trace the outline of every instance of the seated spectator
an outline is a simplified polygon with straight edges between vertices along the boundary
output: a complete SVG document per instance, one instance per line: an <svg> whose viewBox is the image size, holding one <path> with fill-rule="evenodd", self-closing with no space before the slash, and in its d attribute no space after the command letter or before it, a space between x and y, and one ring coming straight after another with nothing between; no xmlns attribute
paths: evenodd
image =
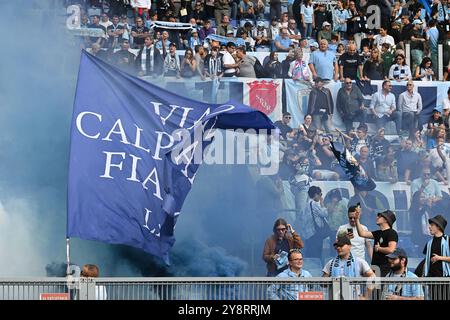
<svg viewBox="0 0 450 320"><path fill-rule="evenodd" d="M246 47L246 51L252 52L253 50L254 52L255 40L249 36L247 31L243 31L240 37L244 40Z"/></svg>
<svg viewBox="0 0 450 320"><path fill-rule="evenodd" d="M268 34L269 40L273 42L280 34L280 30L281 26L280 22L278 18L272 18L271 21L271 23L268 30Z"/></svg>
<svg viewBox="0 0 450 320"><path fill-rule="evenodd" d="M281 78L283 77L283 73L282 66L278 59L278 53L273 51L272 51L269 56L269 60L264 66L266 77L275 79L277 78Z"/></svg>
<svg viewBox="0 0 450 320"><path fill-rule="evenodd" d="M274 124L279 130L280 128L280 134L282 138L286 140L287 139L287 135L293 131L293 130L289 125L290 122L292 117L290 113L288 112L284 112L281 120L276 121Z"/></svg>
<svg viewBox="0 0 450 320"><path fill-rule="evenodd" d="M433 112L427 124L427 149L434 147L436 144L436 139L438 135L440 128L444 128L445 130L445 127L441 113L438 109L433 109Z"/></svg>
<svg viewBox="0 0 450 320"><path fill-rule="evenodd" d="M288 30L289 36L293 43L295 47L298 47L300 41L302 37L300 32L297 28L296 21L293 19L289 19L287 30Z"/></svg>
<svg viewBox="0 0 450 320"><path fill-rule="evenodd" d="M395 58L396 63L391 66L389 70L389 78L390 80L403 81L411 80L412 76L411 71L409 67L406 63L405 56L402 54L398 54Z"/></svg>
<svg viewBox="0 0 450 320"><path fill-rule="evenodd" d="M163 31L161 34L162 38L158 41L155 44L155 48L158 49L163 57L164 58L165 58L167 54L167 50L168 50L171 43L171 42L169 39L169 34L167 31Z"/></svg>
<svg viewBox="0 0 450 320"><path fill-rule="evenodd" d="M404 284L400 286L394 283L392 283L384 287L383 297L387 300L424 300L424 293L421 285L416 283L417 284ZM418 277L413 273L407 269L408 258L406 252L401 248L396 248L394 252L387 255L386 256L388 260L391 270L386 276L388 278L401 278L401 277L413 279Z"/></svg>
<svg viewBox="0 0 450 320"><path fill-rule="evenodd" d="M258 21L257 23L257 27L253 30L251 35L255 41L255 47L262 46L266 46L270 45L270 43L267 29L266 29L263 21Z"/></svg>
<svg viewBox="0 0 450 320"><path fill-rule="evenodd" d="M339 34L334 32L335 31L331 31L331 25L328 21L324 21L322 25L322 29L323 30L319 31L318 36L317 38L319 42L324 39L330 42L333 36L338 36L339 38Z"/></svg>
<svg viewBox="0 0 450 320"><path fill-rule="evenodd" d="M249 21L247 21L243 26L238 28L236 32L236 37L241 37L244 32L251 36L253 28L253 24Z"/></svg>
<svg viewBox="0 0 450 320"><path fill-rule="evenodd" d="M287 264L277 269L277 261L280 257L280 254L284 251L287 255L290 251L290 250L295 248L300 249L304 247L303 242L299 234L295 232L291 225L286 222L286 220L280 218L275 221L273 228L273 234L265 242L263 253L263 259L266 263L267 271L267 276L270 277L275 276L282 272L288 268Z"/></svg>
<svg viewBox="0 0 450 320"><path fill-rule="evenodd" d="M190 78L196 75L197 71L197 63L192 49L188 48L185 52L183 59L180 66L180 73L181 77L186 78Z"/></svg>
<svg viewBox="0 0 450 320"><path fill-rule="evenodd" d="M372 50L373 49L376 47L375 42L374 35L374 31L372 30L368 30L366 33L366 38L362 39L361 42L360 48L367 46L368 48ZM378 51L380 52L379 48Z"/></svg>
<svg viewBox="0 0 450 320"><path fill-rule="evenodd" d="M376 177L376 173L373 159L370 156L370 150L368 146L362 146L358 155L355 156L355 158L358 162L360 166L362 166L365 171L369 177L375 178Z"/></svg>
<svg viewBox="0 0 450 320"><path fill-rule="evenodd" d="M384 64L379 51L378 48L373 48L371 52L370 57L364 64L363 69L363 76L362 80L384 80L385 76Z"/></svg>
<svg viewBox="0 0 450 320"><path fill-rule="evenodd" d="M434 74L432 62L431 58L427 57L425 57L420 64L416 67L414 80L425 81L432 81L436 80L435 74Z"/></svg>
<svg viewBox="0 0 450 320"><path fill-rule="evenodd" d="M207 20L207 15L206 10L204 10L202 1L198 0L195 2L194 8L191 15L194 18L198 21L202 22L203 24L204 25Z"/></svg>
<svg viewBox="0 0 450 320"><path fill-rule="evenodd" d="M190 44L187 46L193 50L195 49L195 46L200 45L202 45L202 41L199 36L198 33L197 29L193 29L192 31L191 29L191 35L188 42Z"/></svg>
<svg viewBox="0 0 450 320"><path fill-rule="evenodd" d="M223 15L221 25L220 23L217 27L216 34L222 36L226 36L228 31L233 31L233 28L230 23L228 15Z"/></svg>
<svg viewBox="0 0 450 320"><path fill-rule="evenodd" d="M309 82L312 81L312 75L310 70L307 64L303 59L303 54L302 49L299 48L295 50L295 59L292 63L291 61L290 67L288 72L288 76L294 80L298 80L307 81Z"/></svg>
<svg viewBox="0 0 450 320"><path fill-rule="evenodd" d="M346 128L346 132L349 132L353 127L353 121L359 121L360 125L366 123L366 118L367 114L366 109L364 105L364 99L360 90L357 86L353 84L351 78L345 78L343 87L339 89L337 96L336 107L339 113L341 118L344 123Z"/></svg>
<svg viewBox="0 0 450 320"><path fill-rule="evenodd" d="M398 180L397 162L395 158L395 153L393 147L389 146L386 151L385 156L377 160L376 171L376 176L378 181L383 181L392 183L396 183Z"/></svg>
<svg viewBox="0 0 450 320"><path fill-rule="evenodd" d="M209 20L205 20L203 26L199 31L199 37L201 41L204 41L208 35L213 34L215 33L213 28L211 26L211 21Z"/></svg>
<svg viewBox="0 0 450 320"><path fill-rule="evenodd" d="M389 80L385 80L382 84L382 90L373 94L370 106L370 108L375 117L375 122L377 130L384 126L389 121L394 121L396 126L397 134L400 134L401 126L401 121L399 112L397 111L395 97L391 92L392 88L392 85Z"/></svg>
<svg viewBox="0 0 450 320"><path fill-rule="evenodd" d="M102 50L100 45L97 43L93 43L91 46L91 54L104 61L107 62L109 61L109 51L103 50Z"/></svg>
<svg viewBox="0 0 450 320"><path fill-rule="evenodd" d="M411 183L412 172L417 168L419 162L419 158L418 154L412 151L413 146L413 142L408 138L405 142L405 146L400 150L396 153L397 165L399 180L406 182L409 186Z"/></svg>
<svg viewBox="0 0 450 320"><path fill-rule="evenodd" d="M426 149L426 143L422 135L422 130L420 129L415 129L413 135L409 137L412 141L412 151L418 154L424 152Z"/></svg>
<svg viewBox="0 0 450 320"><path fill-rule="evenodd" d="M219 52L219 48L216 44L212 48L211 52L205 57L204 64L204 74L205 78L209 78L212 80L219 79L223 76L224 70L223 59L223 55Z"/></svg>
<svg viewBox="0 0 450 320"><path fill-rule="evenodd" d="M273 284L268 287L268 296L269 300L298 300L300 292L308 292L308 285L303 284L299 284L295 282L291 282L288 284ZM291 249L288 254L289 268L278 274L276 277L281 278L308 278L313 276L309 272L303 269L303 255L299 249Z"/></svg>
<svg viewBox="0 0 450 320"><path fill-rule="evenodd" d="M247 55L246 52L246 48L244 47L238 47L236 51L236 56L240 59L240 63L237 74L238 77L243 77L256 78L254 67L256 61L255 59L257 58Z"/></svg>
<svg viewBox="0 0 450 320"><path fill-rule="evenodd" d="M280 34L280 35L275 38L273 47L273 51L283 52L287 52L294 46L292 40L289 35L287 28L282 28Z"/></svg>
<svg viewBox="0 0 450 320"><path fill-rule="evenodd" d="M336 238L338 238L346 235L350 240L352 246L351 248L351 252L354 257L364 260L366 259L366 251L371 260L372 248L373 250L371 240L360 237L356 229L356 220L355 218L356 206L349 206L347 211L348 223L340 226L337 228ZM363 225L360 226L364 229L362 230L368 231L367 227Z"/></svg>
<svg viewBox="0 0 450 320"><path fill-rule="evenodd" d="M249 0L241 0L238 7L239 9L239 15L240 19L244 19L255 20L256 16L255 15L255 11L253 2Z"/></svg>

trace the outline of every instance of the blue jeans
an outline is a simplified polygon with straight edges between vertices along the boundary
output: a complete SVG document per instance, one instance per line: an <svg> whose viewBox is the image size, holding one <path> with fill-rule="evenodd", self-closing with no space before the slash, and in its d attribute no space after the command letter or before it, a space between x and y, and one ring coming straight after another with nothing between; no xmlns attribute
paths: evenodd
<svg viewBox="0 0 450 320"><path fill-rule="evenodd" d="M312 23L306 23L306 29L305 27L303 37L306 38L311 38L312 36Z"/></svg>

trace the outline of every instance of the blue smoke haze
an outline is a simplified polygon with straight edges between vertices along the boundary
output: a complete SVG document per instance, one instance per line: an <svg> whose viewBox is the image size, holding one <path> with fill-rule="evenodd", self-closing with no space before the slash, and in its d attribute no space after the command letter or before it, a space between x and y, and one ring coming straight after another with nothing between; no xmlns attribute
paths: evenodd
<svg viewBox="0 0 450 320"><path fill-rule="evenodd" d="M0 1L0 27L4 44L0 61L0 150L0 254L0 276L25 276L60 275L65 258L66 197L70 123L80 54L80 49L72 38L65 31L66 16L62 1L52 0ZM102 276L211 276L264 275L264 263L261 258L264 241L270 232L277 214L266 207L270 201L269 193L255 186L255 178L246 166L201 166L192 191L186 201L175 231L177 241L171 253L172 266L166 267L158 260L141 251L123 246L116 246L76 239L71 240L71 252L72 262L77 264L94 263L100 266Z"/></svg>

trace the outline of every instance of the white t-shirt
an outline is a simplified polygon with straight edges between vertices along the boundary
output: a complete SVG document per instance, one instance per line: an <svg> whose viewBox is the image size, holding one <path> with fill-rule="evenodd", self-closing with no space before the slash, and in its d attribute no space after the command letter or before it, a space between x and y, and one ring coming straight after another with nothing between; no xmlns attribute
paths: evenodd
<svg viewBox="0 0 450 320"><path fill-rule="evenodd" d="M305 15L304 16L304 22L307 23L312 23L313 16L314 12L313 6L312 5L307 7L308 6L302 5L301 8L301 14Z"/></svg>
<svg viewBox="0 0 450 320"><path fill-rule="evenodd" d="M347 234L347 229L353 229L353 236L355 236L351 240L352 245L351 252L355 258L359 258L363 260L365 260L365 246L366 242L370 241L370 240L360 237L357 231L357 227L353 227L348 223L344 225L342 225L339 227L337 232L336 237L337 238L339 234ZM368 231L368 228L366 226L362 225L362 227L364 231Z"/></svg>
<svg viewBox="0 0 450 320"><path fill-rule="evenodd" d="M222 54L223 52L223 64L226 65L230 64L234 64L236 63L232 55L227 51L221 51ZM228 68L230 69L225 69L224 73L228 74L229 73L235 73L236 69L234 68Z"/></svg>
<svg viewBox="0 0 450 320"><path fill-rule="evenodd" d="M391 48L395 46L395 41L393 37L389 35L384 36L384 37L379 34L374 37L374 44L377 45L379 50L381 51L381 47L383 43L389 43L391 46Z"/></svg>

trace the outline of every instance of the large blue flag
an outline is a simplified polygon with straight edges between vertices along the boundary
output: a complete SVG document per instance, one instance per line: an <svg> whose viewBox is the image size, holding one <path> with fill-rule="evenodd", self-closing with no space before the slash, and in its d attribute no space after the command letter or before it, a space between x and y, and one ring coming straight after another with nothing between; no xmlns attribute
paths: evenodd
<svg viewBox="0 0 450 320"><path fill-rule="evenodd" d="M264 114L244 105L232 102L222 105L210 105L185 98L167 91L157 86L127 74L83 51L79 71L72 123L68 191L67 236L116 244L130 245L162 258L168 263L168 252L175 242L174 227L184 201L191 187L199 164L193 161L194 153L192 147L209 143L202 140L198 143L187 144L181 137L187 132L192 137L195 129L204 125L208 128L233 129L274 129L271 120Z"/></svg>

